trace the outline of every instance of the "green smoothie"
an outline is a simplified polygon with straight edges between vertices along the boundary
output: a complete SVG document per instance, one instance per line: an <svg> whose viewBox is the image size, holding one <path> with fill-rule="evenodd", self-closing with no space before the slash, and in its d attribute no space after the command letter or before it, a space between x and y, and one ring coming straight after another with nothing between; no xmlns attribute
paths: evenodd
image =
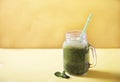
<svg viewBox="0 0 120 82"><path fill-rule="evenodd" d="M79 75L83 74L87 72L89 68L89 50L88 46L82 48L80 47L71 46L67 46L63 48L63 52L64 56L63 55L64 59L64 67L65 71L72 75Z"/></svg>

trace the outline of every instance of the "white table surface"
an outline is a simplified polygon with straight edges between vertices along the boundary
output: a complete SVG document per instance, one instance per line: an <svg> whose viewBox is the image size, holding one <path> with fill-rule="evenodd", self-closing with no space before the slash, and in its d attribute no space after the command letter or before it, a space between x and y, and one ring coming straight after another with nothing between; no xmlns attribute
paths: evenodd
<svg viewBox="0 0 120 82"><path fill-rule="evenodd" d="M0 49L0 82L120 82L120 49L96 49L97 53L97 66L93 68L90 68L90 69L86 75L82 76L71 76L71 78L69 79L64 79L58 78L54 76L54 72L58 71L62 71L63 67L63 58L62 49Z"/></svg>

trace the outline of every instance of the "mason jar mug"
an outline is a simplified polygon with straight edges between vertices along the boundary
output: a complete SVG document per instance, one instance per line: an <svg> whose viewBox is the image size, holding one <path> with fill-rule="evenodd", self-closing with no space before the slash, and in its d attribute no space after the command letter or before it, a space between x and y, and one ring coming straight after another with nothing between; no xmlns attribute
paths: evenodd
<svg viewBox="0 0 120 82"><path fill-rule="evenodd" d="M64 70L68 73L72 75L81 75L87 72L90 67L94 67L96 64L96 55L95 48L91 46L87 39L86 33L83 34L82 39L83 40L80 40L80 36L81 32L79 31L74 31L70 32L67 32L66 35L66 39L63 44L63 62ZM92 64L90 61L90 55L91 55L89 51L91 51L92 55Z"/></svg>

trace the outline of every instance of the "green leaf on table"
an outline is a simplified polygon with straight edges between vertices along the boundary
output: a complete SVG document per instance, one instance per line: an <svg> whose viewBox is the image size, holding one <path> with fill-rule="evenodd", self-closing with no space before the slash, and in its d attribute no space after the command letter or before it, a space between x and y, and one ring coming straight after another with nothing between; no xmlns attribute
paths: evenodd
<svg viewBox="0 0 120 82"><path fill-rule="evenodd" d="M67 79L70 78L69 76L65 74L65 71L61 72L63 73L59 72L55 72L55 76Z"/></svg>
<svg viewBox="0 0 120 82"><path fill-rule="evenodd" d="M61 73L59 72L55 72L55 76L60 77L61 77Z"/></svg>

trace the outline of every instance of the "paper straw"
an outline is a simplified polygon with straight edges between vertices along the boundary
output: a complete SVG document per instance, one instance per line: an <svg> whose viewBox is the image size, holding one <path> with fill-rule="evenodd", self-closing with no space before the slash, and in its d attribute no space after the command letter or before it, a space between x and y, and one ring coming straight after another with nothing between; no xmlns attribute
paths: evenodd
<svg viewBox="0 0 120 82"><path fill-rule="evenodd" d="M80 35L80 41L82 41L84 33L85 33L88 27L88 25L89 25L93 15L91 12L88 17L84 27Z"/></svg>

